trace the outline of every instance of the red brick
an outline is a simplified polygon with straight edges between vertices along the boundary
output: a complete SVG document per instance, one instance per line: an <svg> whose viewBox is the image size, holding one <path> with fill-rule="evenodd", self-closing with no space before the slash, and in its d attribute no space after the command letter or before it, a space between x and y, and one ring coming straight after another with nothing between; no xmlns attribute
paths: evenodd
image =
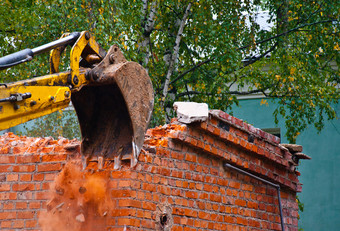
<svg viewBox="0 0 340 231"><path fill-rule="evenodd" d="M193 154L189 154L187 153L185 157L185 159L186 161L195 162L197 161L197 156Z"/></svg>
<svg viewBox="0 0 340 231"><path fill-rule="evenodd" d="M0 227L3 228L11 228L12 226L12 221L1 221L1 226Z"/></svg>
<svg viewBox="0 0 340 231"><path fill-rule="evenodd" d="M170 176L171 171L169 171L171 170L166 167L164 167L160 169L160 174L166 176Z"/></svg>
<svg viewBox="0 0 340 231"><path fill-rule="evenodd" d="M22 183L20 184L13 184L12 186L12 190L15 191L33 191L35 189L35 185L30 183Z"/></svg>
<svg viewBox="0 0 340 231"><path fill-rule="evenodd" d="M214 194L210 194L210 200L215 202L219 202L219 204L222 200L222 197L219 195Z"/></svg>
<svg viewBox="0 0 340 231"><path fill-rule="evenodd" d="M156 204L151 202L143 202L142 208L146 210L150 210L154 211L156 208Z"/></svg>
<svg viewBox="0 0 340 231"><path fill-rule="evenodd" d="M52 146L48 147L42 147L41 152L42 153L51 153L53 151L54 147L55 146Z"/></svg>
<svg viewBox="0 0 340 231"><path fill-rule="evenodd" d="M25 223L25 220L17 220L17 219L13 221L12 226L14 228L18 228L16 229L20 228L23 228Z"/></svg>
<svg viewBox="0 0 340 231"><path fill-rule="evenodd" d="M191 208L189 209L184 209L184 215L188 217L197 217L198 214L197 211L196 211Z"/></svg>
<svg viewBox="0 0 340 231"><path fill-rule="evenodd" d="M254 187L253 185L247 184L242 184L242 190L251 191L253 191Z"/></svg>
<svg viewBox="0 0 340 231"><path fill-rule="evenodd" d="M243 225L247 225L247 220L241 217L237 217L236 219L236 223L239 224Z"/></svg>
<svg viewBox="0 0 340 231"><path fill-rule="evenodd" d="M130 171L112 171L111 176L114 179L124 179L128 178L129 179L133 178L137 178L137 174L136 172L134 173Z"/></svg>
<svg viewBox="0 0 340 231"><path fill-rule="evenodd" d="M155 222L150 220L142 220L141 222L141 226L146 229L155 229Z"/></svg>
<svg viewBox="0 0 340 231"><path fill-rule="evenodd" d="M3 203L3 210L13 210L15 206L14 203L10 202L5 202L7 203Z"/></svg>
<svg viewBox="0 0 340 231"><path fill-rule="evenodd" d="M198 218L206 220L209 220L210 218L210 214L206 212L200 211L198 213Z"/></svg>
<svg viewBox="0 0 340 231"><path fill-rule="evenodd" d="M44 174L45 180L46 181L53 181L55 179L56 175L56 173L46 173Z"/></svg>
<svg viewBox="0 0 340 231"><path fill-rule="evenodd" d="M156 185L152 184L144 183L143 182L142 189L150 192L155 192L156 190Z"/></svg>
<svg viewBox="0 0 340 231"><path fill-rule="evenodd" d="M29 147L13 147L13 153L16 154L20 154L25 153L28 148Z"/></svg>
<svg viewBox="0 0 340 231"><path fill-rule="evenodd" d="M37 209L41 208L41 202L36 202L32 201L34 202L29 202L29 208L32 209Z"/></svg>
<svg viewBox="0 0 340 231"><path fill-rule="evenodd" d="M65 161L67 159L67 155L65 154L49 154L47 155L43 155L42 158L42 162L58 162Z"/></svg>
<svg viewBox="0 0 340 231"><path fill-rule="evenodd" d="M112 212L112 216L114 217L127 216L137 216L136 210L135 209L123 208L119 208L121 209L116 209Z"/></svg>
<svg viewBox="0 0 340 231"><path fill-rule="evenodd" d="M119 206L122 207L128 207L141 208L142 206L141 207L142 203L139 201L138 201L131 199L120 199L118 203Z"/></svg>
<svg viewBox="0 0 340 231"><path fill-rule="evenodd" d="M0 155L0 164L8 164L15 163L15 156L4 155Z"/></svg>
<svg viewBox="0 0 340 231"><path fill-rule="evenodd" d="M42 183L42 185L41 189L44 190L49 190L51 185L51 183L47 182L46 183Z"/></svg>
<svg viewBox="0 0 340 231"><path fill-rule="evenodd" d="M36 192L35 199L38 200L46 200L50 198L50 196L49 192Z"/></svg>
<svg viewBox="0 0 340 231"><path fill-rule="evenodd" d="M12 192L1 192L0 195L0 200L13 200L17 199L17 194Z"/></svg>
<svg viewBox="0 0 340 231"><path fill-rule="evenodd" d="M21 174L20 177L20 181L31 181L32 177L32 175L30 174Z"/></svg>
<svg viewBox="0 0 340 231"><path fill-rule="evenodd" d="M16 209L26 209L27 207L27 202L16 202Z"/></svg>
<svg viewBox="0 0 340 231"><path fill-rule="evenodd" d="M185 194L186 197L189 198L197 199L198 197L198 193L196 192L191 191L187 191Z"/></svg>
<svg viewBox="0 0 340 231"><path fill-rule="evenodd" d="M0 173L11 172L12 170L12 165L1 165L0 169Z"/></svg>
<svg viewBox="0 0 340 231"><path fill-rule="evenodd" d="M16 212L0 212L0 220L4 220L15 219L16 217Z"/></svg>
<svg viewBox="0 0 340 231"><path fill-rule="evenodd" d="M35 165L16 165L18 166L13 166L13 172L31 172L35 171Z"/></svg>
<svg viewBox="0 0 340 231"><path fill-rule="evenodd" d="M243 207L245 207L247 203L245 200L236 199L235 201L235 205Z"/></svg>
<svg viewBox="0 0 340 231"><path fill-rule="evenodd" d="M38 165L38 172L47 172L56 171L60 171L62 167L62 164L58 163L55 163L51 164L42 164Z"/></svg>
<svg viewBox="0 0 340 231"><path fill-rule="evenodd" d="M33 181L43 181L44 179L44 174L38 173L37 173L33 175Z"/></svg>
<svg viewBox="0 0 340 231"><path fill-rule="evenodd" d="M26 220L25 223L25 228L33 228L37 226L38 222L37 220Z"/></svg>
<svg viewBox="0 0 340 231"><path fill-rule="evenodd" d="M8 184L1 183L0 186L0 192L10 191L10 186L12 185Z"/></svg>
<svg viewBox="0 0 340 231"><path fill-rule="evenodd" d="M247 207L253 209L258 209L258 203L250 201L247 202Z"/></svg>
<svg viewBox="0 0 340 231"><path fill-rule="evenodd" d="M40 162L40 155L35 155L30 154L30 155L17 156L17 163L21 164L24 163L35 163Z"/></svg>
<svg viewBox="0 0 340 231"><path fill-rule="evenodd" d="M229 184L229 186L233 188L240 189L241 184L238 182L234 181L230 181Z"/></svg>
<svg viewBox="0 0 340 231"><path fill-rule="evenodd" d="M129 180L120 180L118 184L120 188L129 187L131 186L131 181Z"/></svg>
<svg viewBox="0 0 340 231"><path fill-rule="evenodd" d="M181 226L173 226L172 229L174 231L183 231L183 227Z"/></svg>

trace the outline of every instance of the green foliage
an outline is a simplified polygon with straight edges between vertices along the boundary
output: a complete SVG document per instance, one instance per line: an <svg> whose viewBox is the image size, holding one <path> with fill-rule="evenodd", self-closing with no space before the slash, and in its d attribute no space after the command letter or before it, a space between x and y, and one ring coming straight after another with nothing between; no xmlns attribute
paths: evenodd
<svg viewBox="0 0 340 231"><path fill-rule="evenodd" d="M299 210L299 214L304 211L304 203L301 202L298 196L296 198L298 205ZM302 228L297 229L300 231L301 231L305 230ZM300 215L298 217L300 220Z"/></svg>
<svg viewBox="0 0 340 231"><path fill-rule="evenodd" d="M70 110L68 111L58 111L40 118L36 119L34 125L29 128L26 127L25 135L32 137L44 137L51 136L55 139L61 136L70 139L76 138L80 139L80 133L78 121L74 111Z"/></svg>
<svg viewBox="0 0 340 231"><path fill-rule="evenodd" d="M340 55L339 26L340 5L336 1L270 0L241 1L237 0L225 1L201 0L190 1L186 0L151 0L147 1L137 0L77 0L73 1L59 0L3 0L0 4L0 56L28 47L32 48L58 38L65 32L88 30L95 36L97 41L107 50L114 42L120 46L128 59L138 62L148 69L155 91L155 107L153 117L153 125L164 123L172 115L172 111L165 112L165 108L171 108L174 101L195 101L208 103L210 108L231 111L234 104L238 101L237 96L249 93L261 93L269 98L280 98L279 104L274 114L276 121L282 118L286 121L288 139L293 143L297 135L309 125L313 125L319 130L323 129L323 120L336 118L336 113L332 107L339 99L338 84L340 80L339 69ZM5 82L46 74L48 70L47 55L35 57L31 63L21 65L0 73L0 78ZM258 10L267 10L272 24L272 29L268 31L260 27L255 19ZM175 50L176 39L180 41L177 54ZM190 10L187 19L183 20L188 6ZM178 34L180 26L184 25L183 34ZM68 67L67 58L64 58L64 67ZM171 70L171 60L175 61Z"/></svg>

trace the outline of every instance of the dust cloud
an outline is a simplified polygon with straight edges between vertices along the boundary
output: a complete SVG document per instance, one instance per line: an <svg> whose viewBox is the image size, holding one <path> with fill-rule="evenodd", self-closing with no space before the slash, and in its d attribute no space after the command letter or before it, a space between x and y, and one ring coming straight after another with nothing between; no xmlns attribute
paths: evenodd
<svg viewBox="0 0 340 231"><path fill-rule="evenodd" d="M47 204L47 211L42 212L39 217L39 223L42 231L80 231L105 230L107 221L114 206L109 191L109 171L97 171L89 169L82 170L82 166L81 161L69 161L60 173L56 178L54 183L51 187L51 199Z"/></svg>

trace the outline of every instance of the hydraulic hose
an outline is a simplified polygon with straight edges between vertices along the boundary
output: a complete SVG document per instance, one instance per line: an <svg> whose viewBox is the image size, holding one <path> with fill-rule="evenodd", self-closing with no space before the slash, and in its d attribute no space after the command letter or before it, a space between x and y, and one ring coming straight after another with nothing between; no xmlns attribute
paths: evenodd
<svg viewBox="0 0 340 231"><path fill-rule="evenodd" d="M0 70L6 69L12 66L14 66L32 60L34 55L40 54L61 46L72 44L79 38L80 34L79 32L73 32L68 36L49 43L32 49L28 48L5 56L0 58Z"/></svg>

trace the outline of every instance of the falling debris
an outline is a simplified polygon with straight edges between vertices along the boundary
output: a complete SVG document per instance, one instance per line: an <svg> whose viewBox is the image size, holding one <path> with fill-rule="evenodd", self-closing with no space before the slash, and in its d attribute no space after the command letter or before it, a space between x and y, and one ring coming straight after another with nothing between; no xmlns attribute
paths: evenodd
<svg viewBox="0 0 340 231"><path fill-rule="evenodd" d="M75 221L81 222L85 222L85 218L83 214L78 214L80 215L77 215L75 219L77 220Z"/></svg>
<svg viewBox="0 0 340 231"><path fill-rule="evenodd" d="M109 172L104 170L98 171L90 168L83 170L81 160L77 161L72 161L66 164L64 168L56 178L54 184L51 188L51 199L47 204L47 211L40 214L39 221L42 231L57 231L61 230L66 231L80 231L103 230L106 225L106 218L114 208L113 203L109 194Z"/></svg>

